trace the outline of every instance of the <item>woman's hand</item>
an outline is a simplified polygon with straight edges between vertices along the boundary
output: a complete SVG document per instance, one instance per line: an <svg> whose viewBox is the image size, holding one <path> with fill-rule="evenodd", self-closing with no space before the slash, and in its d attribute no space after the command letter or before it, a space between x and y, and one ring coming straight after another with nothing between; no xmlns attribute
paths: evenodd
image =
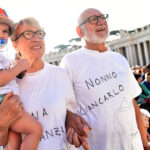
<svg viewBox="0 0 150 150"><path fill-rule="evenodd" d="M67 132L67 139L70 144L72 144L77 148L81 146L81 144L84 149L85 150L89 150L89 145L87 141L87 138L83 136L79 136L74 130L75 129L69 128Z"/></svg>
<svg viewBox="0 0 150 150"><path fill-rule="evenodd" d="M8 133L9 127L15 123L22 115L23 104L20 102L18 96L14 95L13 95L12 91L11 93L7 94L0 105L0 145L5 145L7 143L8 137Z"/></svg>
<svg viewBox="0 0 150 150"><path fill-rule="evenodd" d="M76 114L69 111L67 111L66 123L67 139L69 143L75 145L75 147L80 147L82 145L85 150L88 150L89 149L89 145L87 141L88 135L88 131L92 129L86 121L80 116Z"/></svg>
<svg viewBox="0 0 150 150"><path fill-rule="evenodd" d="M2 102L0 106L0 131L5 130L3 129L8 128L16 122L22 115L22 113L23 105L19 99L19 97L15 95L14 96L12 92L8 94L7 94Z"/></svg>

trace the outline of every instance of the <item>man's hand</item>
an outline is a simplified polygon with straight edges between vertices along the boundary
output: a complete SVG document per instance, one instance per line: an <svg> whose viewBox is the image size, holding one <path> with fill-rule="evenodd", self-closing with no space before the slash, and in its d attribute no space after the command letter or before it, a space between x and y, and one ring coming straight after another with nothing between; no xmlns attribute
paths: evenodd
<svg viewBox="0 0 150 150"><path fill-rule="evenodd" d="M92 129L88 123L80 116L76 114L69 111L67 111L66 124L66 130L68 130L70 128L74 129L74 130L77 134L81 136L88 137L88 131Z"/></svg>
<svg viewBox="0 0 150 150"><path fill-rule="evenodd" d="M21 117L22 113L23 105L19 100L18 96L14 95L13 95L12 91L11 93L7 94L2 102L0 106L0 131L2 131L9 128L12 125Z"/></svg>

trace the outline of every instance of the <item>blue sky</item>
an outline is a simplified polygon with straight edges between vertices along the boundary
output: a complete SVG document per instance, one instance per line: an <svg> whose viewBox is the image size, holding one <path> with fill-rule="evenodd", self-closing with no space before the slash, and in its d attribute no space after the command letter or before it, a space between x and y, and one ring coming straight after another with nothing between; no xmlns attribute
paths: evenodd
<svg viewBox="0 0 150 150"><path fill-rule="evenodd" d="M40 23L44 28L46 32L46 39L45 37L46 45L46 52L52 51L54 47L60 44L67 44L69 39L77 37L75 30L77 18L82 11L87 8L98 8L101 12L109 14L109 20L108 22L110 30L123 29L130 30L150 24L150 0L93 0L0 0L0 7L4 8L7 12L10 18L11 18L15 21L19 20L26 17L35 17Z"/></svg>

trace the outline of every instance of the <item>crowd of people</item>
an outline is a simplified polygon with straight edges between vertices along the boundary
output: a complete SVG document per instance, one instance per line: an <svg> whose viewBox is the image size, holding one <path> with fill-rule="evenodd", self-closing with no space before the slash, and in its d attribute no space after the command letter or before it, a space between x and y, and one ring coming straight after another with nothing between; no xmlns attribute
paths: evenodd
<svg viewBox="0 0 150 150"><path fill-rule="evenodd" d="M108 20L108 14L104 14L100 11L94 8L88 8L81 13L78 19L78 24L76 28L77 35L85 40L85 47L64 56L59 66L55 66L45 63L42 58L45 51L45 41L44 43L45 32L37 20L31 17L22 19L18 22L14 24L3 9L0 9L0 38L7 43L9 35L16 51L19 57L14 66L10 68L10 63L1 53L0 58L0 97L1 101L0 108L0 145L4 146L4 150L76 150L141 150L149 150L148 141L150 135L146 131L148 128L148 117L141 111L138 105L143 105L140 95L142 90L141 81L137 82L127 61L121 54L112 51L106 44L106 40L109 35ZM14 78L24 71L25 75L18 79ZM140 77L143 75L140 69ZM146 104L150 101L145 100ZM142 84L147 85L147 82Z"/></svg>
<svg viewBox="0 0 150 150"><path fill-rule="evenodd" d="M138 105L141 106L139 105L143 106L143 104L145 104L150 107L150 68L150 64L147 65L143 67L137 66L136 66L132 68L133 73L136 79L142 90L142 92L139 96L135 98ZM148 109L150 112L150 108Z"/></svg>
<svg viewBox="0 0 150 150"><path fill-rule="evenodd" d="M137 81L140 86L142 91L140 95L138 95L135 99L140 108L142 112L143 115L144 113L144 118L145 118L145 113L147 117L146 121L145 119L144 120L144 126L146 126L146 127L145 131L146 130L148 142L150 142L150 135L149 137L150 129L149 125L150 123L149 117L150 109L150 64L146 64L148 65L142 66L142 67L137 65L133 67L132 68L133 73Z"/></svg>

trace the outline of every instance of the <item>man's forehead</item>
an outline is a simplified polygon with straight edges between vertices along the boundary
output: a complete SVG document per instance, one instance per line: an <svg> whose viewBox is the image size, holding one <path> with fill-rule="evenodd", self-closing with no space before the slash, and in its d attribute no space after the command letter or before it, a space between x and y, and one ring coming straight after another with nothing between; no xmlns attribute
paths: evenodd
<svg viewBox="0 0 150 150"><path fill-rule="evenodd" d="M85 19L90 16L97 15L101 15L102 14L99 10L95 9L89 9L85 11L85 13L84 11L82 16L83 18L84 19Z"/></svg>

